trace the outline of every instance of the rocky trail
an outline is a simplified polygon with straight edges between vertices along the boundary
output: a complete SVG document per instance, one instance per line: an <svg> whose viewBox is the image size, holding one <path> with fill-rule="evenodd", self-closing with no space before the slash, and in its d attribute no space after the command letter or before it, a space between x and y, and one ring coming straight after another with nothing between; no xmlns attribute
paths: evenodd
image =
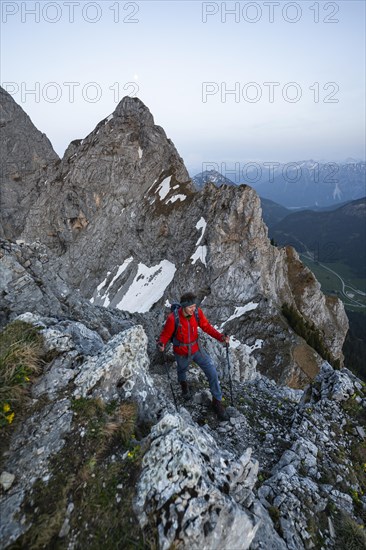
<svg viewBox="0 0 366 550"><path fill-rule="evenodd" d="M86 533L80 521L73 471L88 483L85 469L110 468L125 464L139 456L132 502L134 510L147 545L146 533L156 523L158 547L167 548L175 541L187 547L191 544L209 549L225 544L225 548L302 548L336 548L339 538L338 515L341 511L362 520L364 477L357 452L363 452L365 432L362 426L366 413L366 394L364 386L347 370L335 371L325 363L313 384L304 391L281 387L262 375L247 383L233 382L235 408L228 406L231 421L219 423L211 408L205 382L197 367L191 370L190 377L193 395L189 402L183 401L173 379L179 410L175 410L169 386L161 365L151 366L146 350L147 338L139 325L124 330L104 345L99 336L79 322L59 321L26 314L17 319L40 326L47 347L55 356L32 389L32 400L26 422L18 424L8 449L3 456L3 472L15 472L2 497L2 541L32 541L39 528L40 498L54 491L61 497L55 469L60 468L68 489L61 509L49 516L56 522L55 515L63 520L46 545L57 539L63 548L78 548ZM119 441L100 434L100 422L119 423L113 413L102 420L106 407L115 408L117 402L121 408L138 405L131 429L139 432ZM80 346L89 341L88 354L80 355ZM68 465L67 454L75 453L74 468ZM114 483L117 500L121 479L116 476ZM89 406L99 412L100 420L88 411ZM223 390L228 397L227 381L223 381ZM93 438L98 446L90 448Z"/></svg>

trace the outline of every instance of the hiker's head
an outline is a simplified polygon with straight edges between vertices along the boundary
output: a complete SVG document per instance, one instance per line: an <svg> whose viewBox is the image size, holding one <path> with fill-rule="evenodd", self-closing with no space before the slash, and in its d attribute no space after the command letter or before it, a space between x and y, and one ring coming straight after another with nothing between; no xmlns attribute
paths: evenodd
<svg viewBox="0 0 366 550"><path fill-rule="evenodd" d="M194 312L196 308L196 296L192 293L186 293L181 296L180 301L181 307L182 305L184 315L189 316L193 315Z"/></svg>
<svg viewBox="0 0 366 550"><path fill-rule="evenodd" d="M196 304L197 297L192 293L190 292L183 294L180 299L180 303L182 307L188 307Z"/></svg>

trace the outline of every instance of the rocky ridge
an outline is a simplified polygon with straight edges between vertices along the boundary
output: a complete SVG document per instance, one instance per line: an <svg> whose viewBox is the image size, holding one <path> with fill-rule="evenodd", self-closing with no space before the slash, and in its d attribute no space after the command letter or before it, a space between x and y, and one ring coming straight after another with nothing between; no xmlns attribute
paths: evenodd
<svg viewBox="0 0 366 550"><path fill-rule="evenodd" d="M46 545L57 543L63 548L77 548L86 540L92 541L98 530L84 522L86 504L79 497L81 481L84 489L94 483L93 472L106 484L111 483L112 503L119 516L123 500L118 490L127 483L122 472L134 463L137 486L132 485L131 503L138 520L132 534L150 548L152 535L160 548L200 546L208 550L219 547L296 549L311 548L338 548L346 525L350 524L359 539L363 534L356 525L363 522L366 508L364 466L361 462L365 439L366 394L364 385L349 370L336 371L326 363L312 384L303 391L276 386L275 382L257 374L248 382L234 382L234 407L228 406L230 422L218 422L211 411L203 374L194 368L189 375L194 394L191 402L182 402L175 380L173 386L180 410L175 410L165 371L151 365L147 353L147 337L140 324L126 328L104 343L100 336L80 322L25 313L16 319L38 326L44 340L45 351L53 353L41 376L33 382L26 422L17 422L9 446L2 459L2 522L0 537L4 548L15 542L24 546L38 544L41 532ZM108 439L112 424L116 425L115 406L126 407L134 403L138 407L128 439ZM111 411L103 428L98 427L102 413L101 403ZM97 407L97 415L89 417L88 407ZM116 468L120 473L109 479L108 471ZM102 540L107 544L112 533L104 532ZM223 378L224 392L228 395L228 380ZM120 530L126 530L122 514ZM67 456L74 456L68 467Z"/></svg>
<svg viewBox="0 0 366 550"><path fill-rule="evenodd" d="M269 243L257 195L248 186L216 188L208 184L200 194L194 190L177 152L141 101L125 97L113 115L102 121L85 140L72 143L61 163L30 210L22 237L17 243L1 240L0 259L1 326L21 322L37 327L43 341L42 373L31 381L27 411L15 410L15 421L6 427L1 464L2 546L71 548L138 545L148 548L223 548L337 548L351 530L355 541L365 542L360 528L365 516L364 429L366 398L364 385L348 370L334 370L289 324L281 309L284 302L291 305L299 318L317 325L332 356L340 359L347 321L340 301L325 299L313 274L302 265L293 249L278 249ZM234 405L228 407L230 422L219 423L212 412L205 379L199 369L189 369L194 398L188 403L181 401L176 380L166 374L174 368L170 356L157 357L154 341L165 315L164 301L176 299L187 286L196 290L211 321L232 335L230 350ZM215 341L202 335L201 343L218 362L226 401L230 394L224 349ZM176 411L172 389L179 404Z"/></svg>
<svg viewBox="0 0 366 550"><path fill-rule="evenodd" d="M194 288L213 322L219 326L227 322L226 327L237 338L240 349L245 353L244 340L263 339L262 352L255 352L260 370L271 374L276 380L299 387L315 376L321 362L317 354L284 324L281 308L284 303L292 305L306 322L316 325L332 358L342 364L342 345L349 325L341 301L324 297L316 280L291 248L279 249L269 243L267 229L262 219L260 201L254 190L247 186L223 186L219 189L209 183L200 193L196 190L175 147L162 128L156 125L149 110L139 99L126 97L119 104L113 114L101 121L85 139L72 142L58 168L44 185L42 193L30 209L22 236L25 242L39 241L50 249L48 269L58 273L70 288L75 288L94 304L137 313L156 312L154 326L157 333L163 319L162 309L166 301L175 301L188 288ZM259 307L255 315L243 317L240 313L252 305Z"/></svg>

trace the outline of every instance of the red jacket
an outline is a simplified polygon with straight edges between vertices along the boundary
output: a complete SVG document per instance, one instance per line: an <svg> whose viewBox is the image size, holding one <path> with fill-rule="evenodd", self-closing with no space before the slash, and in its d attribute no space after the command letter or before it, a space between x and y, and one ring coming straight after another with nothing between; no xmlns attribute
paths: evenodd
<svg viewBox="0 0 366 550"><path fill-rule="evenodd" d="M200 308L198 310L199 326L197 323L196 317L194 313L188 320L183 314L182 308L179 308L179 323L174 341L178 340L181 344L192 344L191 346L177 345L173 345L173 351L179 355L189 355L189 347L192 355L200 349L197 342L198 338L198 326L205 332L214 338L221 342L225 341L225 336L219 332L210 324ZM175 326L175 317L173 312L168 317L160 336L159 341L165 345L169 342L174 332Z"/></svg>

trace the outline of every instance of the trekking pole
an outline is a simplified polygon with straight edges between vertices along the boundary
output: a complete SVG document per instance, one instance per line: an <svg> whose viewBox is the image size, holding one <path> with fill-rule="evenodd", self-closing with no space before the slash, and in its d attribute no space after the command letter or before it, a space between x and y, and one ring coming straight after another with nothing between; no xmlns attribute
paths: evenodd
<svg viewBox="0 0 366 550"><path fill-rule="evenodd" d="M167 375L173 398L174 403L176 411L178 412L178 407L175 394L170 376L169 369L166 361L165 360L164 351L162 351L163 355L163 360Z"/></svg>
<svg viewBox="0 0 366 550"><path fill-rule="evenodd" d="M229 378L230 394L231 402L231 406L234 406L233 399L232 381L231 374L231 367L229 355L229 345L226 341L225 345L226 347L226 352L228 367ZM226 333L225 336L227 336Z"/></svg>

